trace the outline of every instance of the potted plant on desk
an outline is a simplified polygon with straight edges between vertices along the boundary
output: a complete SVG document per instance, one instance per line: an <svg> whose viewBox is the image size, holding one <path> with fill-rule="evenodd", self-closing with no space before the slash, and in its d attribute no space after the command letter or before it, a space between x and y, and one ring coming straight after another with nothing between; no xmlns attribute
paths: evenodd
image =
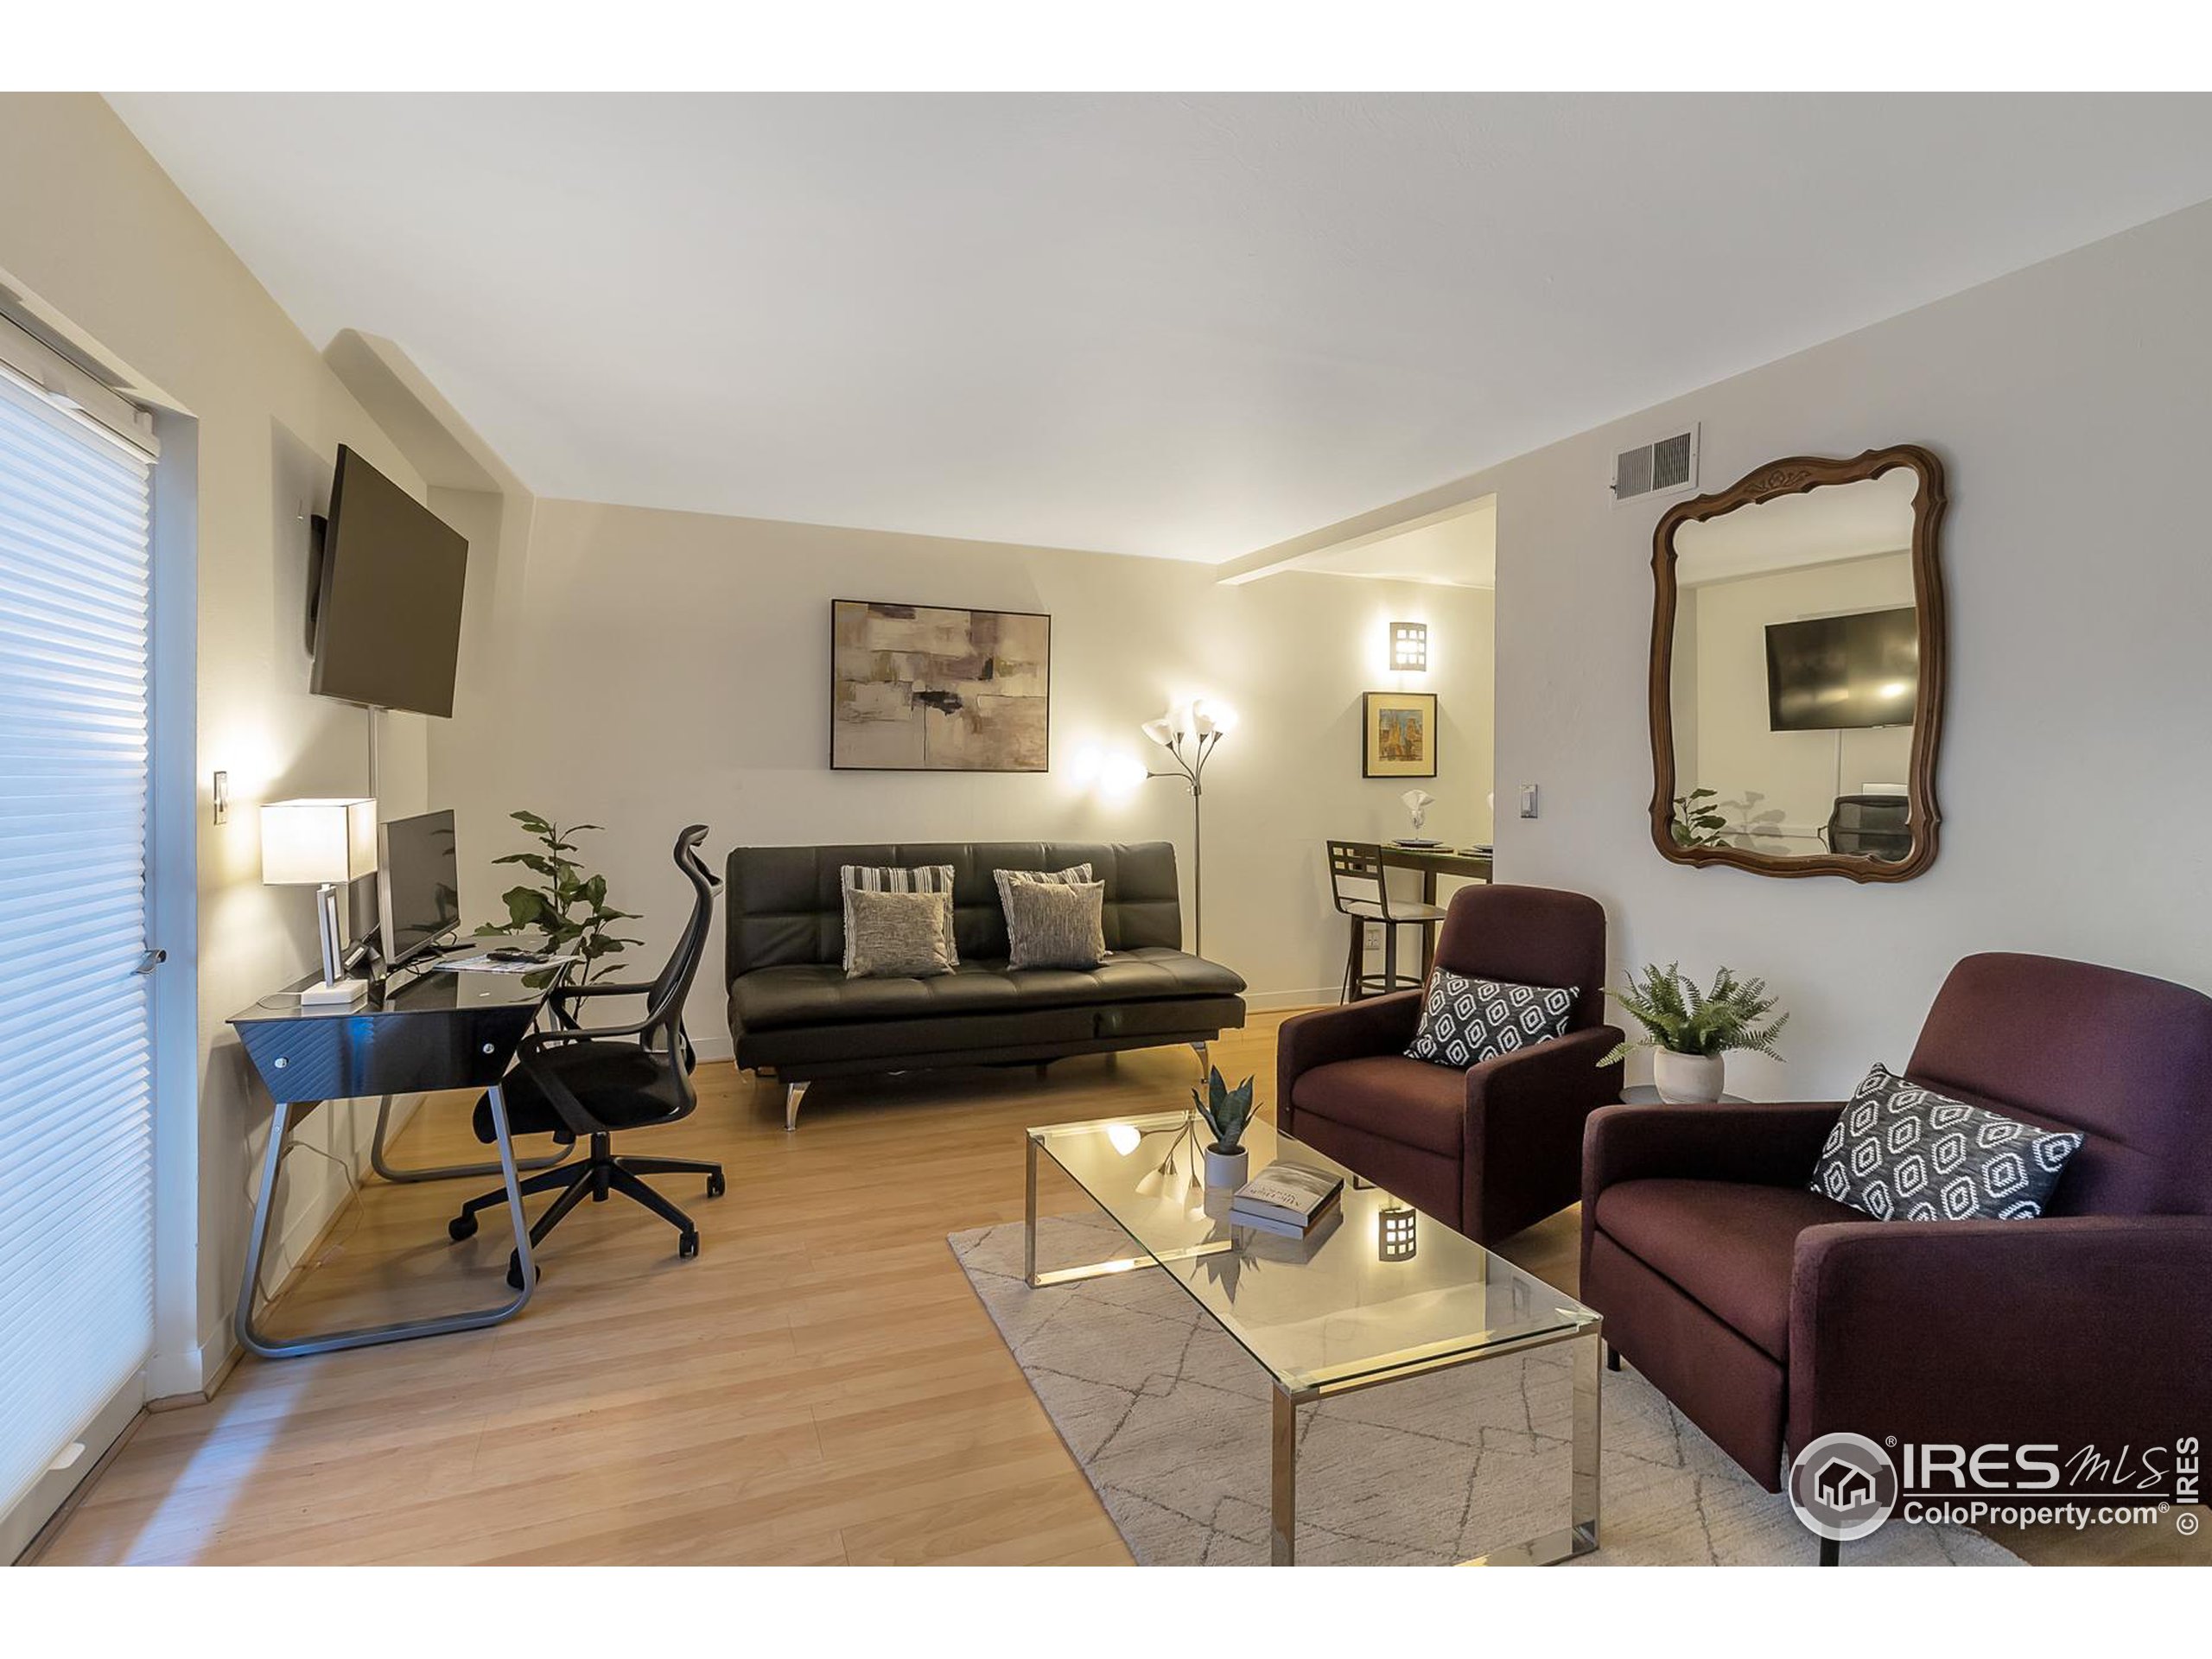
<svg viewBox="0 0 2212 1659"><path fill-rule="evenodd" d="M1729 968L1720 968L1710 988L1702 991L1673 964L1663 969L1647 964L1640 982L1611 993L1646 1030L1643 1039L1622 1042L1598 1064L1612 1065L1638 1048L1655 1049L1654 1081L1662 1100L1673 1103L1716 1102L1722 1097L1726 1052L1753 1052L1779 1059L1773 1045L1789 1020L1786 1013L1762 1029L1759 1022L1776 1007L1778 999L1767 994L1763 979L1738 980Z"/></svg>
<svg viewBox="0 0 2212 1659"><path fill-rule="evenodd" d="M1254 1113L1254 1078L1250 1077L1231 1089L1217 1067L1210 1071L1206 1093L1192 1090L1196 1108L1212 1132L1212 1141L1204 1148L1205 1185L1210 1188L1235 1188L1244 1184L1249 1173L1249 1154L1240 1142Z"/></svg>

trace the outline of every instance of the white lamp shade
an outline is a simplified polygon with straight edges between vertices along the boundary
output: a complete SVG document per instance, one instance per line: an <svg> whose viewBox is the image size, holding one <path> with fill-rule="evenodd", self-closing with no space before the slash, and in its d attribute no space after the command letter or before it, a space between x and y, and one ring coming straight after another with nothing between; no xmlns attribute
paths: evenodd
<svg viewBox="0 0 2212 1659"><path fill-rule="evenodd" d="M373 798L301 798L265 804L260 809L263 880L266 885L344 884L377 869L377 810Z"/></svg>

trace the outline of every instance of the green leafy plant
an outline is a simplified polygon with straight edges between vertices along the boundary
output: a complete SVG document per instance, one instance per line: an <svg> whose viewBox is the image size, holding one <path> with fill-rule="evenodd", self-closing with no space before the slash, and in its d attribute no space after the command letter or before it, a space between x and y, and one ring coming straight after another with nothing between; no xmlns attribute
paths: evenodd
<svg viewBox="0 0 2212 1659"><path fill-rule="evenodd" d="M1254 1078L1249 1077L1232 1090L1217 1067L1210 1072L1206 1093L1192 1089L1195 1105L1214 1135L1211 1150L1224 1154L1235 1153L1254 1115Z"/></svg>
<svg viewBox="0 0 2212 1659"><path fill-rule="evenodd" d="M1789 1019L1786 1013L1762 1028L1761 1022L1777 1006L1779 999L1768 994L1764 979L1738 980L1732 969L1720 968L1710 988L1703 990L1680 972L1678 963L1663 969L1647 964L1638 982L1611 993L1645 1028L1646 1037L1620 1044L1598 1063L1609 1066L1640 1048L1662 1048L1684 1055L1713 1056L1732 1052L1755 1052L1779 1059L1773 1045Z"/></svg>
<svg viewBox="0 0 2212 1659"><path fill-rule="evenodd" d="M1673 815L1669 828L1672 837L1678 847L1693 848L1721 844L1726 827L1726 818L1713 809L1718 799L1716 791L1700 787L1672 801Z"/></svg>
<svg viewBox="0 0 2212 1659"><path fill-rule="evenodd" d="M587 873L573 855L579 849L572 836L602 827L584 823L564 827L531 811L515 811L509 815L541 843L544 850L512 854L493 861L498 865L519 865L543 877L543 886L515 886L502 895L510 916L507 923L480 928L480 934L499 934L527 930L543 934L548 950L557 954L572 951L582 959L585 979L605 969L606 959L642 942L614 933L614 924L637 917L608 904L605 875Z"/></svg>

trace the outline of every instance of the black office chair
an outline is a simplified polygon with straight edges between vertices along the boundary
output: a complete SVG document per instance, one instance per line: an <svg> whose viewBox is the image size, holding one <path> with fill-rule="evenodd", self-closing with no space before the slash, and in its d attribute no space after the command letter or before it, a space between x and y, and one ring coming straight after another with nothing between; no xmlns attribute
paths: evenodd
<svg viewBox="0 0 2212 1659"><path fill-rule="evenodd" d="M715 897L722 887L695 851L709 833L704 824L683 829L675 843L674 861L696 889L695 910L676 949L657 979L650 984L588 983L555 989L550 998L556 1027L525 1036L504 1083L508 1116L515 1135L547 1133L565 1145L587 1137L590 1152L587 1160L544 1171L520 1182L523 1193L558 1193L530 1230L532 1249L586 1197L601 1203L618 1191L679 1229L679 1256L696 1256L699 1235L689 1217L641 1179L647 1174L703 1173L709 1198L726 1191L721 1166L700 1160L614 1156L611 1134L677 1122L696 1109L690 1048L680 1025L684 1001L703 955ZM579 1027L575 1007L587 998L642 995L646 1004L644 1020L630 1027ZM477 1232L476 1211L505 1203L504 1186L468 1200L448 1229L456 1243ZM490 1144L495 1138L487 1097L478 1102L473 1122L478 1139ZM520 1288L520 1258L511 1252L508 1283Z"/></svg>
<svg viewBox="0 0 2212 1659"><path fill-rule="evenodd" d="M1906 797L1861 794L1836 796L1825 833L1830 851L1889 861L1902 860L1911 853L1913 836L1910 823L1910 802Z"/></svg>

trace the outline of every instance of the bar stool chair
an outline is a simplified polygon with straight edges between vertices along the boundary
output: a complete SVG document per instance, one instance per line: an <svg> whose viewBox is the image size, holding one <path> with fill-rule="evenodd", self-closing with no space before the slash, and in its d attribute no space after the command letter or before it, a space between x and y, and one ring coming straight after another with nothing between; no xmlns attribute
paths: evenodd
<svg viewBox="0 0 2212 1659"><path fill-rule="evenodd" d="M1441 906L1392 896L1389 890L1380 844L1330 841L1326 843L1335 910L1350 919L1350 941L1341 1000L1348 1001L1419 987L1426 977L1435 926L1447 913ZM1401 977L1397 966L1398 929L1408 925L1421 927L1420 972L1412 977ZM1383 972L1378 976L1365 972L1364 926L1377 920L1384 925Z"/></svg>

